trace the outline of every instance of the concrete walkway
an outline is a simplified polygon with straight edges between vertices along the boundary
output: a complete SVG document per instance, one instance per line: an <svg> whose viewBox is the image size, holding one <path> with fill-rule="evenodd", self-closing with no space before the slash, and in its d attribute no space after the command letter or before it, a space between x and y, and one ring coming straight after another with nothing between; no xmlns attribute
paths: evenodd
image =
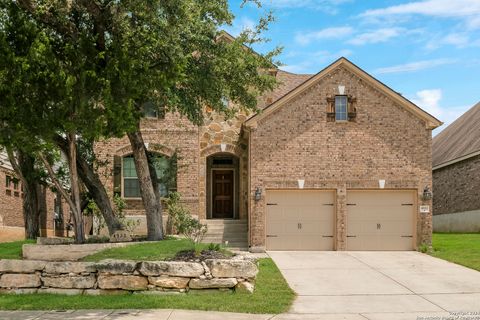
<svg viewBox="0 0 480 320"><path fill-rule="evenodd" d="M475 312L474 317L470 314L464 314L452 319L469 319L480 320L480 272L416 252L269 252L291 287L298 295L290 312L292 316L296 315L298 319L352 319L372 320L381 319L420 319L427 316L449 319L450 312Z"/></svg>

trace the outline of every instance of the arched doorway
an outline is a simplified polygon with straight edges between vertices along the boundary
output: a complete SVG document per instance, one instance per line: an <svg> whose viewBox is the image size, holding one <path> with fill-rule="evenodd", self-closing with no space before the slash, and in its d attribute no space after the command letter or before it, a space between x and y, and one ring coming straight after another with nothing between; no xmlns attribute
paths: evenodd
<svg viewBox="0 0 480 320"><path fill-rule="evenodd" d="M235 155L224 153L217 153L207 157L207 205L207 218L212 219L238 219L239 205L239 159Z"/></svg>

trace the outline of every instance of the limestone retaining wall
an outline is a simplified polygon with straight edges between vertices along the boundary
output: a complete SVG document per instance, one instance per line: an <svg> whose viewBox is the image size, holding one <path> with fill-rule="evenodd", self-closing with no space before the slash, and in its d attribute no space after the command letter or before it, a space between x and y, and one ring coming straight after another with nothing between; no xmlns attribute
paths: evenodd
<svg viewBox="0 0 480 320"><path fill-rule="evenodd" d="M139 293L154 294L185 293L189 292L193 293L200 290L223 291L239 291L252 293L258 269L254 262L239 257L232 259L211 259L204 262L152 261L105 260L98 262L53 262L33 260L0 260L0 293L49 293L73 295L93 295Z"/></svg>

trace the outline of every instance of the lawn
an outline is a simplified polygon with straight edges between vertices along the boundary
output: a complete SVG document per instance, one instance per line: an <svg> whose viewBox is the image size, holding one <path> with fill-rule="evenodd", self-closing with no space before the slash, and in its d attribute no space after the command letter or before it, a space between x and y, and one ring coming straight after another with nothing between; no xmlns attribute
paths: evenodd
<svg viewBox="0 0 480 320"><path fill-rule="evenodd" d="M84 261L99 261L105 259L116 259L142 261L150 261L165 260L174 257L177 252L185 250L190 250L195 249L199 251L209 248L210 244L199 244L195 246L190 240L172 238L156 242L142 243L136 245L132 245L120 248L107 249L83 258ZM228 256L232 254L227 250L220 248L221 252Z"/></svg>
<svg viewBox="0 0 480 320"><path fill-rule="evenodd" d="M263 313L276 314L286 312L289 308L295 296L294 292L290 289L277 267L271 259L259 259L260 270L256 283L256 288L254 294L240 293L210 293L157 296L137 294L133 295L107 296L71 296L40 294L12 295L0 295L0 310L50 310L83 309L144 309L167 308L217 311L251 313Z"/></svg>
<svg viewBox="0 0 480 320"><path fill-rule="evenodd" d="M455 263L480 271L480 233L467 233L463 234L451 233L434 233L432 241L434 250L430 255Z"/></svg>
<svg viewBox="0 0 480 320"><path fill-rule="evenodd" d="M22 257L22 245L25 244L30 244L35 243L35 240L26 240L22 241L16 241L12 242L0 243L0 259L21 259Z"/></svg>

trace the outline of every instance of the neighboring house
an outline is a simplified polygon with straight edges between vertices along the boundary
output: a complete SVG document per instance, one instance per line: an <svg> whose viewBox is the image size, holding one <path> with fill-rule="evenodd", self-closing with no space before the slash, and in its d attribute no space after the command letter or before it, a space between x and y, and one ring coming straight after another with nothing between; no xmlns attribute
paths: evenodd
<svg viewBox="0 0 480 320"><path fill-rule="evenodd" d="M434 230L441 232L480 232L480 103L478 103L440 133L433 140L433 214Z"/></svg>
<svg viewBox="0 0 480 320"><path fill-rule="evenodd" d="M6 154L0 151L0 242L7 241L20 240L24 238L23 197L22 185L11 165ZM68 221L69 213L64 209L69 206L63 201L60 200L60 196L46 187L42 187L41 192L45 193L46 201L46 205L42 209L42 213L40 217L40 236L62 236L66 235L65 225ZM54 223L55 216L64 218Z"/></svg>
<svg viewBox="0 0 480 320"><path fill-rule="evenodd" d="M343 57L315 75L298 75L279 70L272 71L280 83L279 87L259 100L260 113L254 115L238 114L231 120L206 109L206 120L203 126L198 127L174 113L158 115L150 111L142 122L142 130L147 149L165 161L175 154L177 158L176 182L162 187L164 191L175 189L180 192L191 213L210 226L206 241L228 240L231 246L248 246L252 251L275 250L415 250L420 243L430 243L432 229L431 200L424 196L424 189L432 184L431 133L441 122ZM110 193L118 193L127 200L126 215L145 220L128 138L101 141L95 146L99 160L111 164L104 168L105 183ZM160 177L166 172L159 169Z"/></svg>

